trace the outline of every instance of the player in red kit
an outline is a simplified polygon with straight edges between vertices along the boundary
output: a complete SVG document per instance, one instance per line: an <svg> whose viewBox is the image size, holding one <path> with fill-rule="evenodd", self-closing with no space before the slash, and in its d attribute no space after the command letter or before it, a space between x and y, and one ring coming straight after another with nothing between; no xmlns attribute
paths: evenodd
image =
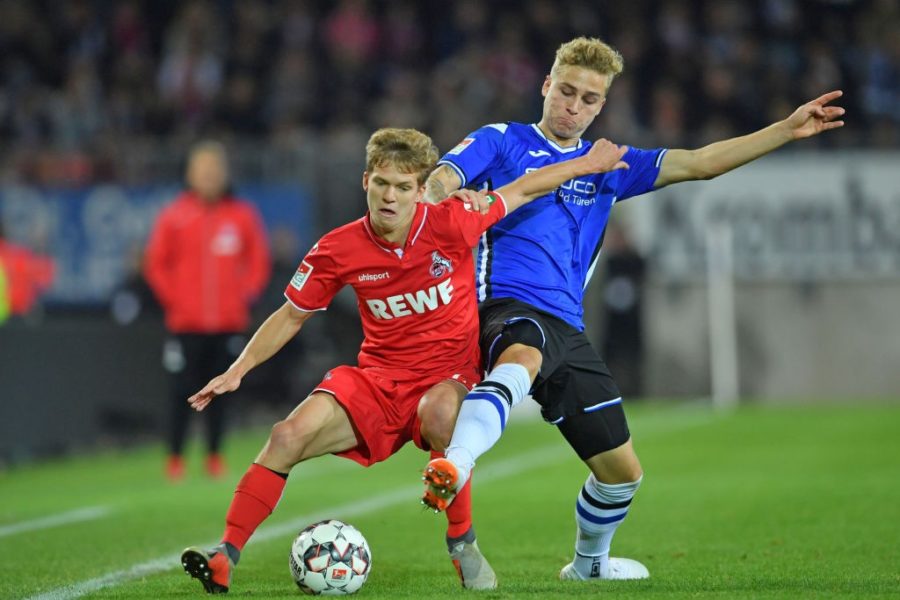
<svg viewBox="0 0 900 600"><path fill-rule="evenodd" d="M415 130L381 129L369 139L363 184L369 210L364 217L325 234L304 258L286 289L287 302L267 319L232 366L188 400L197 411L206 407L216 396L237 389L247 372L276 353L316 311L324 310L341 287L352 285L357 295L365 337L355 366L340 366L330 370L311 394L274 428L264 447L239 483L227 515L222 543L209 551L189 547L182 555L182 566L210 592L226 592L230 586L233 569L247 540L275 507L282 494L289 471L299 462L326 454L345 456L365 466L387 459L409 441L440 456L449 441L462 398L479 379L478 323L472 249L482 233L512 210L578 175L627 167L620 159L626 150L602 140L589 155L527 174L485 197L471 192L435 205L421 203L425 179L439 157L429 137ZM471 523L469 488L464 488L451 507L461 506L453 515L448 510L448 548L465 588L488 589L496 587L496 577L477 547Z"/></svg>

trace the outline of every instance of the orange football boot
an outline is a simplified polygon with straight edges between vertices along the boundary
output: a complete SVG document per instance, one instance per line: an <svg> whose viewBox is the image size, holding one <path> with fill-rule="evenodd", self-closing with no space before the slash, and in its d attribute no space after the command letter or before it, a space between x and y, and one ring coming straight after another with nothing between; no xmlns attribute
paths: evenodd
<svg viewBox="0 0 900 600"><path fill-rule="evenodd" d="M422 503L436 512L444 511L454 499L458 490L459 474L456 466L445 458L435 458L429 462L423 473L423 480L425 488L422 498Z"/></svg>

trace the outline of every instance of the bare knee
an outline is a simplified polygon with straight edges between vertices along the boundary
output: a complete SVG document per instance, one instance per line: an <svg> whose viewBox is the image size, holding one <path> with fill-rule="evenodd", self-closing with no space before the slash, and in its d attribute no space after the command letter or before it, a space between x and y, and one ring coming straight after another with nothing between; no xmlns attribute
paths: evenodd
<svg viewBox="0 0 900 600"><path fill-rule="evenodd" d="M510 363L514 363L522 365L528 370L531 380L534 381L540 371L542 363L542 354L540 350L534 347L523 344L516 343L511 345L502 352L495 363L495 368L501 364Z"/></svg>
<svg viewBox="0 0 900 600"><path fill-rule="evenodd" d="M455 382L445 381L429 389L420 401L417 410L420 423L420 433L425 442L434 450L440 452L445 451L451 440L456 421L463 398L466 392L466 388Z"/></svg>
<svg viewBox="0 0 900 600"><path fill-rule="evenodd" d="M305 451L312 434L308 427L298 420L288 418L278 422L273 426L266 444L259 456L257 462L275 470L285 472L289 471L292 467L306 458Z"/></svg>
<svg viewBox="0 0 900 600"><path fill-rule="evenodd" d="M457 399L445 396L441 398L433 398L425 397L419 405L419 416L421 424L420 430L422 437L434 451L444 452L450 443L459 409L459 403Z"/></svg>
<svg viewBox="0 0 900 600"><path fill-rule="evenodd" d="M635 482L643 476L643 471L630 439L624 445L597 455L586 461L597 480L608 485Z"/></svg>
<svg viewBox="0 0 900 600"><path fill-rule="evenodd" d="M302 448L304 435L301 427L290 419L285 419L274 424L271 430L269 438L269 445L273 450L282 451L280 452L297 450Z"/></svg>

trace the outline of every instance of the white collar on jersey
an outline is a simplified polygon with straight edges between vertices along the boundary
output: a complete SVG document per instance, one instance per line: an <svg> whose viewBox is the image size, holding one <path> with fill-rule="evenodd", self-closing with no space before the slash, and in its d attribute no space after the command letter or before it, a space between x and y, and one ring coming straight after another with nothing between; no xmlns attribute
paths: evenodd
<svg viewBox="0 0 900 600"><path fill-rule="evenodd" d="M536 123L532 123L531 126L535 132L549 144L554 149L561 153L568 153L573 152L581 148L584 142L579 138L576 145L569 147L563 147L546 137L544 133Z"/></svg>
<svg viewBox="0 0 900 600"><path fill-rule="evenodd" d="M379 237L372 228L367 214L362 220L366 231L370 237L372 241L384 251L389 253L394 252L398 257L403 258L403 246L399 245L394 248L388 248L381 242ZM428 213L428 203L421 203L423 207L422 219L414 235L409 241L410 246L414 245L420 234L424 226ZM413 224L415 224L415 215L413 219Z"/></svg>

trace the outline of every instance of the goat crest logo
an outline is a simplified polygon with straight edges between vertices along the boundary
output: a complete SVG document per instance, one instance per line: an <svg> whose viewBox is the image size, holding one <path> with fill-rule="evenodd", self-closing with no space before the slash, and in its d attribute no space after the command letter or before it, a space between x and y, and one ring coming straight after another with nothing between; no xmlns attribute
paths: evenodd
<svg viewBox="0 0 900 600"><path fill-rule="evenodd" d="M432 254L432 264L429 271L432 276L436 278L443 276L446 273L453 273L453 268L450 260L441 256L436 250Z"/></svg>

